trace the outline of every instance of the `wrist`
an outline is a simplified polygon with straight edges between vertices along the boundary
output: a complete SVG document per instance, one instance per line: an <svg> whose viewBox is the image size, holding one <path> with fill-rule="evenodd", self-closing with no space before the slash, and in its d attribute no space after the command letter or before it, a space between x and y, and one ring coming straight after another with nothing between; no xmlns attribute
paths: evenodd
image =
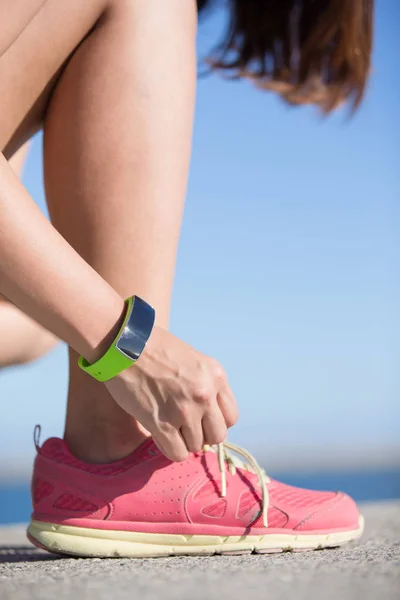
<svg viewBox="0 0 400 600"><path fill-rule="evenodd" d="M83 357L90 363L94 363L102 357L107 351L113 342L119 331L123 322L126 310L126 306L124 301L117 293L101 306L91 307L91 314L89 322L83 337L80 351Z"/></svg>
<svg viewBox="0 0 400 600"><path fill-rule="evenodd" d="M98 381L105 382L115 377L122 371L129 368L138 360L142 353L153 329L155 318L155 311L147 302L137 296L132 296L125 301L125 309L116 325L96 349L96 354L102 353L98 359L89 361L84 356L80 356L78 363L83 370Z"/></svg>

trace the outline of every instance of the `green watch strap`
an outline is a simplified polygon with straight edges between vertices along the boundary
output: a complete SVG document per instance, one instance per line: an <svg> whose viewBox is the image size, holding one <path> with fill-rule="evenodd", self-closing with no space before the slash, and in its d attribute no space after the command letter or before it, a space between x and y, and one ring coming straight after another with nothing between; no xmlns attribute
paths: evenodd
<svg viewBox="0 0 400 600"><path fill-rule="evenodd" d="M108 350L99 360L91 364L81 355L78 361L79 367L84 371L100 382L108 381L133 364L135 361L119 350L116 345L130 318L134 302L134 297L126 299L126 312L125 317L117 336Z"/></svg>

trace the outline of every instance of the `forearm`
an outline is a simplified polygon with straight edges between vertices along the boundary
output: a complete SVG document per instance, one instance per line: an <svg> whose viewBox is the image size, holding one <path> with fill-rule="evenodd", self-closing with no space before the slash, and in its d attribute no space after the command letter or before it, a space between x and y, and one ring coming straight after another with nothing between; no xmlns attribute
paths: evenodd
<svg viewBox="0 0 400 600"><path fill-rule="evenodd" d="M0 156L0 293L4 294L23 311L67 343L91 362L97 359L107 347L117 328L124 309L124 301L73 249L52 226L40 212L1 153Z"/></svg>

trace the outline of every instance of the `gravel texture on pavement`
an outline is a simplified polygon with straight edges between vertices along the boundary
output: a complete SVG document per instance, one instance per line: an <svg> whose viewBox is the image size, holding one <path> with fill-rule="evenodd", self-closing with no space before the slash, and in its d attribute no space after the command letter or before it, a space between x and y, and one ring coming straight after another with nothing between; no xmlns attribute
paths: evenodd
<svg viewBox="0 0 400 600"><path fill-rule="evenodd" d="M362 512L366 519L366 529L362 540L345 548L303 553L290 553L271 555L250 555L234 557L206 557L142 559L88 559L62 558L34 548L26 539L23 525L0 527L0 600L71 600L120 600L128 598L134 600L172 599L207 600L277 600L294 598L298 600L383 600L400 599L400 503L384 502L362 506Z"/></svg>

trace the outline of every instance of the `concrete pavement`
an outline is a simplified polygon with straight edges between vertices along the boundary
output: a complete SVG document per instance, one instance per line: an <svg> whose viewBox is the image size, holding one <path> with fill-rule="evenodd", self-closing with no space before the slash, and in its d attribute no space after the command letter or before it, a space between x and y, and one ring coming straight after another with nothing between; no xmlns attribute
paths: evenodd
<svg viewBox="0 0 400 600"><path fill-rule="evenodd" d="M0 527L0 599L5 600L116 600L178 600L182 599L197 600L280 600L293 598L297 600L400 600L400 503L391 502L365 505L362 511L366 519L366 530L362 539L356 544L339 549L302 553L259 556L194 558L138 559L80 559L55 557L32 547L26 539L23 526Z"/></svg>

